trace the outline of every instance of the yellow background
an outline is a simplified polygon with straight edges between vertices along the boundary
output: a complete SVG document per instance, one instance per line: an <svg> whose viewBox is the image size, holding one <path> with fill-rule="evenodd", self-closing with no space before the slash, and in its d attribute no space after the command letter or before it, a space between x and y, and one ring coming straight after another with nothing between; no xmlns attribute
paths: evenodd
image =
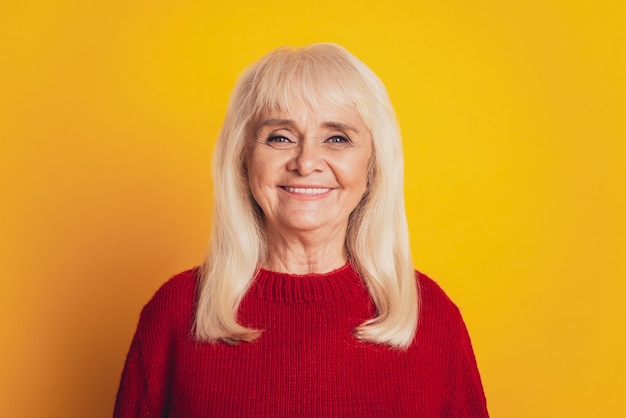
<svg viewBox="0 0 626 418"><path fill-rule="evenodd" d="M406 194L416 266L436 278L461 308L471 332L492 417L626 417L626 200L625 196L626 162L626 7L622 0L571 1L541 0L519 1L327 1L98 1L60 1L6 2L0 7L0 235L0 403L3 417L110 417L122 363L142 306L167 277L200 262L209 233L211 188L209 169L210 153L225 110L228 95L241 69L274 47L324 41L341 43L373 68L388 86L404 135L406 155Z"/></svg>

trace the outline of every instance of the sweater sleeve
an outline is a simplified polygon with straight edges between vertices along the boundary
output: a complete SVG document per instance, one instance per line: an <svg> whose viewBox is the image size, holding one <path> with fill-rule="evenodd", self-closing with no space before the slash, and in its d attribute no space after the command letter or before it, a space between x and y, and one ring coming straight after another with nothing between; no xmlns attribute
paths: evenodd
<svg viewBox="0 0 626 418"><path fill-rule="evenodd" d="M139 322L128 353L117 396L114 413L114 418L158 418L167 416L168 393L170 361L169 349L168 322L160 305L157 294L142 310Z"/></svg>
<svg viewBox="0 0 626 418"><path fill-rule="evenodd" d="M147 390L145 368L142 355L140 330L138 328L133 338L126 360L119 387L116 400L113 418L147 418L152 416L150 408L147 404Z"/></svg>
<svg viewBox="0 0 626 418"><path fill-rule="evenodd" d="M159 289L150 301L143 309L126 360L117 395L113 418L156 418L167 417L170 403L174 347L178 338L188 338L192 313L195 288L193 272L186 272L172 278Z"/></svg>
<svg viewBox="0 0 626 418"><path fill-rule="evenodd" d="M418 329L418 335L422 338L417 342L422 344L421 349L437 353L435 357L443 362L440 371L444 389L442 410L440 416L447 418L484 418L488 417L485 397L477 364L468 331L459 309L445 293L438 284L427 276L420 274L419 279L420 296L422 303L420 318L422 322Z"/></svg>
<svg viewBox="0 0 626 418"><path fill-rule="evenodd" d="M458 402L454 416L460 418L488 418L488 414L484 392L477 364L471 343L470 337L465 324L460 317L459 340L458 346L459 348L458 355L459 367L456 386L458 393L456 398Z"/></svg>

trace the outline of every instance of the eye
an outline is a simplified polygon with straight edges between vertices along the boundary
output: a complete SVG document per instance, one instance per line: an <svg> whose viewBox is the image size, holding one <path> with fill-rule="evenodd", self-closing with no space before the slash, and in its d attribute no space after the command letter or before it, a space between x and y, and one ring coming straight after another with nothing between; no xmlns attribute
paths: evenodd
<svg viewBox="0 0 626 418"><path fill-rule="evenodd" d="M287 143L292 142L292 141L284 136L278 135L274 135L276 136L270 136L267 140L268 143Z"/></svg>
<svg viewBox="0 0 626 418"><path fill-rule="evenodd" d="M334 144L346 144L350 142L348 138L344 136L339 135L335 135L327 139L327 142Z"/></svg>

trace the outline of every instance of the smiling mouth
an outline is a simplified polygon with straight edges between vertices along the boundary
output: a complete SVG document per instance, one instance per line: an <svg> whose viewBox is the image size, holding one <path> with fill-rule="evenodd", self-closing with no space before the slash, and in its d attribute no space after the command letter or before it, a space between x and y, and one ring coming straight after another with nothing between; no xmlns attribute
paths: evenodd
<svg viewBox="0 0 626 418"><path fill-rule="evenodd" d="M321 188L317 187L313 188L307 188L295 187L281 186L284 190L290 193L299 194L314 195L318 195L326 193L333 189L330 188Z"/></svg>

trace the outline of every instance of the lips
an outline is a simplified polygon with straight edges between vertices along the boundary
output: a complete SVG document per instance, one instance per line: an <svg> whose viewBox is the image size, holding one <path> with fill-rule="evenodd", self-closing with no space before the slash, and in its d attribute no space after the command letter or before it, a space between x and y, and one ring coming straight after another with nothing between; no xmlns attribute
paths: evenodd
<svg viewBox="0 0 626 418"><path fill-rule="evenodd" d="M333 189L329 188L315 187L297 187L281 186L284 190L290 193L298 194L311 195L318 195L326 193Z"/></svg>

